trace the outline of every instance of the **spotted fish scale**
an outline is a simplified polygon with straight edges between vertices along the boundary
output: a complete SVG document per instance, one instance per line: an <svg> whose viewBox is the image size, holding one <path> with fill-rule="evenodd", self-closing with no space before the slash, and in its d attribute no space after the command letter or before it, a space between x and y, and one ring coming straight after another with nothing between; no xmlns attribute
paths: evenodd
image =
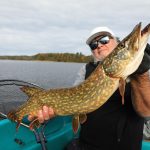
<svg viewBox="0 0 150 150"><path fill-rule="evenodd" d="M137 69L141 62L144 54L144 50L146 46L150 32L150 23L141 31L141 23L137 24L132 32L120 42L110 55L104 59L104 61L100 64L98 66L88 78L84 82L77 86L69 88L65 88L44 90L28 87L26 86L21 89L29 96L28 101L22 105L17 109L8 113L8 118L14 121L18 121L18 127L21 122L23 117L30 114L36 117L38 111L45 105L53 108L56 115L62 116L69 115L73 115L73 128L74 132L77 132L80 123L86 122L86 114L91 112L97 109L103 105L116 90L119 87L122 98L124 91L124 86L119 86L125 84L125 79ZM29 125L33 127L35 124L35 120L37 121L37 117L36 119Z"/></svg>

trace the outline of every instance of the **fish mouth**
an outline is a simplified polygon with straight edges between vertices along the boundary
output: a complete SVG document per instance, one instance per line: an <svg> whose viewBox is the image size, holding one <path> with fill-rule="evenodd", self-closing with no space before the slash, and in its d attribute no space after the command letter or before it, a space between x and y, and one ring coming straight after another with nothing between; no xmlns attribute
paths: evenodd
<svg viewBox="0 0 150 150"><path fill-rule="evenodd" d="M141 35L141 36L145 36L143 35L147 34L147 32L150 32L150 24L149 24L142 30Z"/></svg>
<svg viewBox="0 0 150 150"><path fill-rule="evenodd" d="M132 31L127 37L122 40L122 43L125 43L125 45L128 45L128 50L131 50L133 52L139 51L144 48L148 40L150 33L150 24L148 24L142 31L142 24L141 22L137 24Z"/></svg>
<svg viewBox="0 0 150 150"><path fill-rule="evenodd" d="M130 59L131 57L129 65L127 65L126 69L124 69L123 73L122 71L123 76L127 77L135 71L136 71L136 70L139 66L142 61L144 55L144 51L146 47L149 37L150 33L150 24L148 24L142 31L141 27L141 23L140 23L138 24L137 24L133 30L128 36L124 42L126 42L125 44L129 45L128 46L127 50L130 52Z"/></svg>
<svg viewBox="0 0 150 150"><path fill-rule="evenodd" d="M132 31L125 39L125 40L127 43L129 47L128 50L137 51L139 50L141 41L141 30L142 24L140 21L140 23L136 25Z"/></svg>
<svg viewBox="0 0 150 150"><path fill-rule="evenodd" d="M148 41L150 33L150 24L148 24L141 32L140 46L140 48L141 50L144 46L145 49L146 45L146 44Z"/></svg>

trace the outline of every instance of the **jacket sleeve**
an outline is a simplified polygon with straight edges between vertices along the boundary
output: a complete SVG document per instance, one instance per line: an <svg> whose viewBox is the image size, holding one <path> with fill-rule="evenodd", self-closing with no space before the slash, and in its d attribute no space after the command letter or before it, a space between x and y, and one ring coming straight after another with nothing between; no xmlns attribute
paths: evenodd
<svg viewBox="0 0 150 150"><path fill-rule="evenodd" d="M131 85L132 101L133 105L136 111L140 116L145 117L150 117L150 70L142 74L134 76L135 77L131 79Z"/></svg>

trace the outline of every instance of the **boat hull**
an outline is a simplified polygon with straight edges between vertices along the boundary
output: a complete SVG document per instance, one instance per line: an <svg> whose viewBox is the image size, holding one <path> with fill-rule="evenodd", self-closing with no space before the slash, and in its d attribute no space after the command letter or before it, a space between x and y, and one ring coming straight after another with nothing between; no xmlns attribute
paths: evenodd
<svg viewBox="0 0 150 150"><path fill-rule="evenodd" d="M41 146L40 144L36 142L34 133L27 128L23 126L20 127L18 132L16 132L16 123L12 122L7 119L5 119L0 121L0 145L1 149L10 150L41 150ZM45 132L46 140L47 140L46 147L51 150L63 150L66 146L74 137L75 136L72 130L72 128L71 117L57 117L49 121L45 128ZM150 142L146 141L143 141L142 146L142 150L150 150Z"/></svg>

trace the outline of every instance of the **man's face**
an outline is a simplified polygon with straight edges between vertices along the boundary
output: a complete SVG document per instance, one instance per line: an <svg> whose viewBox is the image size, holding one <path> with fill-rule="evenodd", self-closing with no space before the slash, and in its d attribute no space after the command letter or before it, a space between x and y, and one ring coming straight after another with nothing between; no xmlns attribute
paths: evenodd
<svg viewBox="0 0 150 150"><path fill-rule="evenodd" d="M118 44L116 40L117 39L111 38L113 37L103 35L102 37L102 35L97 37L92 41L93 43L96 42L97 44L96 48L93 48L92 53L94 57L97 61L102 61L105 57L109 55L117 45Z"/></svg>

